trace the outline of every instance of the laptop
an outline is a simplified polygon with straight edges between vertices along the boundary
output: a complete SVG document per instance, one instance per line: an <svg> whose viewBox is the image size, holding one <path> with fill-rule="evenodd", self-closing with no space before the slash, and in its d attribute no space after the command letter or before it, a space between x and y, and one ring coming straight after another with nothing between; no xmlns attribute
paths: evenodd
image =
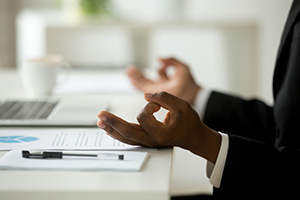
<svg viewBox="0 0 300 200"><path fill-rule="evenodd" d="M96 123L98 119L96 114L101 110L107 110L107 102L100 102L96 104L84 102L84 103L77 101L51 100L9 100L0 102L0 127L8 126L9 127L13 126L14 127L22 126L23 127L29 126L36 127L96 127Z"/></svg>

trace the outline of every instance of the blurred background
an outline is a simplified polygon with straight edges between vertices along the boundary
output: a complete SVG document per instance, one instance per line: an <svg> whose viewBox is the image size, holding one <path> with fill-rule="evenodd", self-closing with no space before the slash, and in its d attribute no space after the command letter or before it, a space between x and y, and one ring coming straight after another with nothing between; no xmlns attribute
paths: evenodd
<svg viewBox="0 0 300 200"><path fill-rule="evenodd" d="M46 54L60 54L72 65L75 70L124 71L128 64L135 64L141 68L150 71L155 70L158 66L157 58L170 56L175 57L189 65L197 82L206 87L236 94L246 97L258 97L272 105L272 77L277 50L283 28L292 0L145 0L0 0L0 70L18 69L24 59ZM196 193L201 184L201 180L197 174L199 166L194 156L184 151L177 152L177 160L173 171L182 175L173 177L171 194ZM189 156L194 163L186 165L181 160ZM187 182L186 186L173 184Z"/></svg>
<svg viewBox="0 0 300 200"><path fill-rule="evenodd" d="M46 54L60 54L76 68L109 70L114 69L123 69L132 62L142 68L154 69L158 66L157 57L170 56L176 57L189 65L192 69L197 81L205 86L243 95L247 97L257 96L272 104L272 93L271 89L272 75L276 54L283 26L292 0L290 0L194 0L64 0L0 0L0 68L17 68L25 58Z"/></svg>

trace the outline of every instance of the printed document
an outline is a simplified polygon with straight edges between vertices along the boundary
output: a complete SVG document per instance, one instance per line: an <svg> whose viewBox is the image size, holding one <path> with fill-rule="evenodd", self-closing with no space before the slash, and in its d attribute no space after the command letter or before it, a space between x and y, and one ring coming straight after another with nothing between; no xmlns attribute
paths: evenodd
<svg viewBox="0 0 300 200"><path fill-rule="evenodd" d="M114 139L109 136L102 130L97 128L97 129L46 129L23 130L13 130L9 129L5 130L0 130L0 151L3 151L19 149L42 149L65 150L138 150L142 147L138 146L128 145Z"/></svg>

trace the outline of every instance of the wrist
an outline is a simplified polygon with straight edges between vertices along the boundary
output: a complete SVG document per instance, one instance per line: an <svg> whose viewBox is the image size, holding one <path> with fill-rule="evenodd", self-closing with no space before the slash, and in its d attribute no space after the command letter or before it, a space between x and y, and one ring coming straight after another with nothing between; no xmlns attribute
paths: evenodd
<svg viewBox="0 0 300 200"><path fill-rule="evenodd" d="M202 89L200 86L196 85L192 86L194 87L189 88L189 92L186 96L186 99L184 100L188 101L191 105L194 105L195 103L196 96L197 96L200 91L201 93L201 89Z"/></svg>
<svg viewBox="0 0 300 200"><path fill-rule="evenodd" d="M189 149L193 153L202 157L210 162L215 164L216 161L218 156L221 145L222 140L222 136L217 132L204 125L203 124L204 127L196 136L192 141L191 144L192 144Z"/></svg>

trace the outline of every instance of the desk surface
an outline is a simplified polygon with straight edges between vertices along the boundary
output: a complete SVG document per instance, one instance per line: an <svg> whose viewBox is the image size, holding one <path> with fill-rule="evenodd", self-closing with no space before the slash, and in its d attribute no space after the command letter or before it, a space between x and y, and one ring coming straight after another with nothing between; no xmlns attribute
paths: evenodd
<svg viewBox="0 0 300 200"><path fill-rule="evenodd" d="M171 186L176 188L174 194L179 194L180 188L189 183L174 183L174 179L178 181L184 181L184 179L174 177L171 183L173 163L173 149L163 149L156 152L151 151L148 160L139 172L118 172L96 171L92 172L72 171L12 171L0 170L0 199L28 199L32 200L37 199L70 199L74 200L79 199L133 199L153 199L160 200L169 199ZM55 96L64 99L70 99L74 98L82 100L83 102L90 101L98 101L104 99L109 100L112 112L131 122L135 122L137 114L146 103L141 94L120 95L112 94L67 95L61 94ZM8 71L0 73L0 98L22 98L26 97L20 78L17 73ZM206 180L200 182L201 187L199 192L207 193L211 192L211 188ZM205 173L203 165L202 159L199 170L203 174ZM190 157L186 152L180 150L179 155ZM1 158L6 152L0 152ZM199 160L195 162L195 166L199 165ZM175 171L178 170L175 165ZM193 180L190 184L194 184Z"/></svg>

